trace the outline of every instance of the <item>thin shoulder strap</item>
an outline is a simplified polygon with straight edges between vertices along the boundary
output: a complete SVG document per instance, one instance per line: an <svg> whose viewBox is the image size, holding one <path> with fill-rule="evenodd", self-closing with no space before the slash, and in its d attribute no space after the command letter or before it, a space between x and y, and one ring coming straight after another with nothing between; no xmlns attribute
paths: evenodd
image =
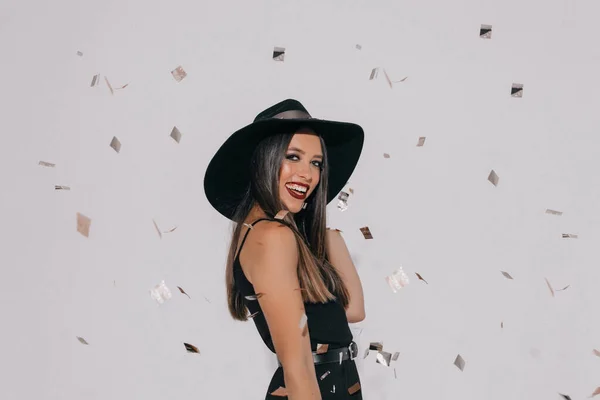
<svg viewBox="0 0 600 400"><path fill-rule="evenodd" d="M240 253L242 248L246 240L249 233L253 228L255 224L261 221L266 220L274 221L274 219L268 218L261 218L249 224L245 224L248 228L241 243L240 244L239 248L236 253L236 258Z"/></svg>

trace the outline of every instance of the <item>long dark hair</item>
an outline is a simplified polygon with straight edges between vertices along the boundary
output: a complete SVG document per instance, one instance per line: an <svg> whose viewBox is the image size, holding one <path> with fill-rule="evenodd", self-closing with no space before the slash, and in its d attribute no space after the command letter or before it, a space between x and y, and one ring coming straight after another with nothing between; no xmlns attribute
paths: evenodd
<svg viewBox="0 0 600 400"><path fill-rule="evenodd" d="M323 138L319 136L323 153L323 160L320 181L306 203L308 207L296 214L288 213L283 222L290 227L296 236L299 254L298 277L304 302L321 303L336 299L346 308L349 302L349 292L339 274L329 262L325 247L328 176L328 168L326 148ZM235 284L233 267L243 223L256 203L268 215L272 217L285 207L279 196L279 171L290 142L295 133L284 133L270 136L260 142L253 154L250 168L251 182L235 211L232 235L226 266L226 283L229 312L235 320L246 321L248 317L248 311L242 294Z"/></svg>

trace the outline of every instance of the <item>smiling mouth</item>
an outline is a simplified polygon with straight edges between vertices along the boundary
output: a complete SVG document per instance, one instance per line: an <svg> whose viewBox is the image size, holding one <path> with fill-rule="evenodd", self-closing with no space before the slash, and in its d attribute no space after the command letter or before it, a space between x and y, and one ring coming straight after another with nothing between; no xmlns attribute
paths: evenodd
<svg viewBox="0 0 600 400"><path fill-rule="evenodd" d="M285 185L285 186L289 194L293 197L300 200L304 200L307 196L308 188L307 186L294 183L289 183Z"/></svg>

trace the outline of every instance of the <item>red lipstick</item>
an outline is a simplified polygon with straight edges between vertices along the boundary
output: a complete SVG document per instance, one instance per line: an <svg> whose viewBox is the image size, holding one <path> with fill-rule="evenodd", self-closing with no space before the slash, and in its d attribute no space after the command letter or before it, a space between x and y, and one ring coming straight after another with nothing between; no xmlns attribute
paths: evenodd
<svg viewBox="0 0 600 400"><path fill-rule="evenodd" d="M296 182L289 182L285 185L289 194L293 197L300 200L304 200L307 196L309 186L305 184ZM306 189L303 192L302 189Z"/></svg>

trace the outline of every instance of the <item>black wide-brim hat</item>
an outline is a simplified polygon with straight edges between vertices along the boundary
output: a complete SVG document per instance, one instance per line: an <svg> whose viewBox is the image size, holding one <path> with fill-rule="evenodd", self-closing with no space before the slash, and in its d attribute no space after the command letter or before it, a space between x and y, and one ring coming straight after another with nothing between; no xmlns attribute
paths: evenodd
<svg viewBox="0 0 600 400"><path fill-rule="evenodd" d="M362 151L364 139L364 130L358 125L353 123L332 121L313 118L301 103L292 99L287 99L259 113L253 122L232 134L218 150L208 165L204 179L204 188L207 199L216 210L228 219L232 219L236 209L250 183L250 166L253 153L260 141L272 135L295 132L302 127L309 127L323 138L327 153L328 188L327 203L331 202L343 188L354 171Z"/></svg>

